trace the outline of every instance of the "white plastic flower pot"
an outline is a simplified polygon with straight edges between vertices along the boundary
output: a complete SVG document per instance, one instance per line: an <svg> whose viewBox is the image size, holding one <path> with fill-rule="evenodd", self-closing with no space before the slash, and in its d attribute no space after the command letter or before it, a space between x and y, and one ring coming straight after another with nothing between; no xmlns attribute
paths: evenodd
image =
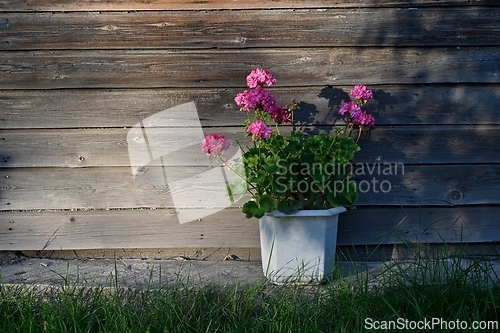
<svg viewBox="0 0 500 333"><path fill-rule="evenodd" d="M293 214L285 214L278 211L267 214L259 220L262 262L264 274L272 283L279 284L289 283L300 284L319 284L332 273L334 266L337 240L338 218L339 214L347 210L343 207L336 207L326 210L303 210Z"/></svg>

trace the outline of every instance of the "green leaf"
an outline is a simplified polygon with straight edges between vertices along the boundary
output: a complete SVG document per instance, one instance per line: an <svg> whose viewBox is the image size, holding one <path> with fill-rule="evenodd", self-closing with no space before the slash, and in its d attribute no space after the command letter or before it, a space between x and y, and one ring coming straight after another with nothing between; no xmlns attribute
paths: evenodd
<svg viewBox="0 0 500 333"><path fill-rule="evenodd" d="M352 207L358 199L359 195L356 183L350 180L346 185L344 191L340 193L335 191L327 194L327 201L333 206L337 206Z"/></svg>
<svg viewBox="0 0 500 333"><path fill-rule="evenodd" d="M346 201L345 198L337 196L332 192L331 192L327 194L327 201L334 207L340 206L344 206L346 205Z"/></svg>
<svg viewBox="0 0 500 333"><path fill-rule="evenodd" d="M261 209L265 210L265 212L270 212L274 211L276 207L276 203L274 199L269 195L265 194L260 197L259 202Z"/></svg>
<svg viewBox="0 0 500 333"><path fill-rule="evenodd" d="M358 200L359 196L359 195L356 184L353 182L349 182L348 185L349 183L348 189L342 193L342 196L346 199L349 204L349 206L351 206Z"/></svg>
<svg viewBox="0 0 500 333"><path fill-rule="evenodd" d="M241 211L245 214L246 218L250 218L254 217L259 218L264 217L265 213L274 211L276 207L276 203L274 199L269 195L265 195L267 194L261 196L257 202L253 201L249 201L244 204Z"/></svg>
<svg viewBox="0 0 500 333"><path fill-rule="evenodd" d="M300 201L296 200L293 200L290 204L287 199L282 199L278 204L277 209L282 212L286 214L292 214L296 212L302 208L302 205Z"/></svg>
<svg viewBox="0 0 500 333"><path fill-rule="evenodd" d="M245 203L242 208L242 211L248 219L251 218L255 216L255 213L258 213L259 208L256 202L252 201L249 201Z"/></svg>

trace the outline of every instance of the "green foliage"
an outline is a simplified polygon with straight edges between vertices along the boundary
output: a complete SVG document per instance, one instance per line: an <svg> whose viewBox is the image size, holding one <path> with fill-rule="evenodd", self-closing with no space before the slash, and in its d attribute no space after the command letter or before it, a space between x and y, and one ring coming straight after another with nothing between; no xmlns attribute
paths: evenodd
<svg viewBox="0 0 500 333"><path fill-rule="evenodd" d="M351 137L339 135L320 135L308 136L302 133L297 132L287 136L273 134L266 140L261 140L243 154L243 159L246 181L253 196L253 200L246 203L242 208L247 218L255 217L260 218L267 212L276 208L282 212L290 214L302 209L325 209L337 206L352 207L358 198L358 192L356 184L352 178L353 166L355 153L361 149Z"/></svg>

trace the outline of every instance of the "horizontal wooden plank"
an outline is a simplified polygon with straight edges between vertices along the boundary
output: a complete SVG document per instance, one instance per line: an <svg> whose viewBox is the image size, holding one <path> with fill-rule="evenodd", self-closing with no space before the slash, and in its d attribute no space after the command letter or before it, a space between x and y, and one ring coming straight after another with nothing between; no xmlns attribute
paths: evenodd
<svg viewBox="0 0 500 333"><path fill-rule="evenodd" d="M230 247L218 247L198 248L194 247L150 248L140 247L142 248L120 248L65 250L21 250L20 254L25 257L31 258L70 259L88 260L95 259L134 259L167 260L193 260L214 262L215 261L224 261L228 255L234 255L245 261L261 261L261 253L260 248ZM393 245L386 245L383 250L379 247L375 254L372 251L371 261L381 261L391 259L392 250ZM479 244L474 247L475 253L491 253L493 246L484 246L488 244ZM0 253L17 254L10 251L4 251ZM364 247L363 252L366 252L366 247ZM351 246L350 252L353 253ZM365 261L361 259L357 261Z"/></svg>
<svg viewBox="0 0 500 333"><path fill-rule="evenodd" d="M269 49L185 51L165 50L69 51L8 52L0 53L0 86L4 89L106 88L153 88L172 87L176 88L197 87L245 87L244 79L250 70L259 66L265 67L275 74L281 86L355 85L362 81L366 85L387 84L463 83L499 83L500 47L462 48L399 48Z"/></svg>
<svg viewBox="0 0 500 333"><path fill-rule="evenodd" d="M226 187L224 176L229 177L233 175L228 171L223 174L218 168L204 167L163 168L146 166L141 168L120 167L112 168L22 168L0 169L0 210L65 209L167 208L187 208L217 209L230 204L224 194ZM393 163L381 163L377 164L357 166L355 178L361 193L357 206L380 205L378 206L423 205L450 206L492 204L500 204L500 198L497 190L500 185L500 165L456 165L410 166ZM236 202L233 206L242 206L242 202ZM188 220L188 214L181 217Z"/></svg>
<svg viewBox="0 0 500 333"><path fill-rule="evenodd" d="M360 8L361 7L396 7L429 6L464 6L468 5L479 6L485 5L492 6L499 4L493 0L442 0L438 1L434 0L376 0L378 1L340 0L333 1L325 0L282 0L278 1L272 0L253 1L243 0L207 0L203 1L191 0L151 0L147 1L119 0L98 1L90 0L71 1L57 0L29 0L21 2L17 0L0 0L0 11L94 11L92 10L105 11L152 10L209 10L232 9L257 9L280 8L325 8L348 7Z"/></svg>
<svg viewBox="0 0 500 333"><path fill-rule="evenodd" d="M364 163L373 163L377 161L391 163L420 164L457 164L480 163L500 163L500 157L496 151L500 143L500 136L493 134L499 130L498 126L484 126L397 126L391 127L387 126L376 128L361 136L359 143L362 149L357 156L357 160Z"/></svg>
<svg viewBox="0 0 500 333"><path fill-rule="evenodd" d="M141 248L149 248L157 244L159 248L192 247L198 248L235 247L254 247L259 241L258 229L255 233L256 221L247 221L241 212L236 212L231 215L223 214L218 214L189 223L179 224L174 211L170 210L128 210L124 211L89 211L29 213L0 213L0 248L11 248L28 247L32 250L40 250L45 246L47 250L54 249L75 249L108 248L122 243L126 249L134 244ZM31 240L31 246L26 241L32 237L39 237L36 241ZM41 217L37 222L32 219L36 216ZM89 228L97 228L93 233Z"/></svg>
<svg viewBox="0 0 500 333"><path fill-rule="evenodd" d="M165 185L161 183L161 188L153 185L149 188L145 186L141 189L141 183L135 184L130 168L120 170L109 168L100 170L90 169L82 169L78 172L73 171L67 172L62 169L51 169L45 168L38 171L27 169L1 169L0 173L2 178L1 193L2 208L26 209L91 208L124 208L172 206L171 197L159 194ZM22 180L18 176L31 178ZM127 178L133 179L127 182ZM128 198L124 199L125 194Z"/></svg>
<svg viewBox="0 0 500 333"><path fill-rule="evenodd" d="M146 138L148 144L134 144L137 137L134 133L135 129L90 129L20 130L0 132L2 147L0 151L0 166L9 168L20 167L69 167L73 168L110 166L127 167L131 165L131 155L145 153L150 166L154 165L181 166L200 166L200 159L205 160L199 149L203 134L222 133L232 140L235 146L237 140L243 145L251 146L251 139L245 138L242 127L207 128L196 130L181 128L158 127L146 129L140 131L139 138ZM360 144L363 150L357 154L357 163L374 163L437 164L482 163L500 163L500 158L497 148L500 144L500 126L414 126L378 127L361 136ZM168 156L163 160L157 159L150 161L148 149L155 154ZM172 156L171 146L182 147L181 151ZM187 134L188 130L194 135L191 140ZM230 151L227 156L232 156L236 151Z"/></svg>
<svg viewBox="0 0 500 333"><path fill-rule="evenodd" d="M370 205L388 206L411 205L418 206L422 205L451 206L489 204L498 204L500 200L497 189L499 180L500 164L486 165L444 165L420 166L404 165L404 169L399 163L382 163L371 165L364 165L356 171L356 180L361 194L357 206Z"/></svg>
<svg viewBox="0 0 500 333"><path fill-rule="evenodd" d="M203 127L220 126L237 126L241 124L244 117L234 102L234 96L243 89L237 88L227 89L181 89L77 90L0 90L0 129L41 128L120 128L133 126L142 120L161 111L187 103L194 102ZM416 125L455 124L470 125L500 124L500 85L468 85L454 84L444 85L373 86L375 99L365 106L367 110L375 114L377 125ZM343 102L349 99L348 93L351 86L297 87L271 89L279 102L285 104L293 97L301 104L296 116L300 121L332 124L337 118L337 111Z"/></svg>
<svg viewBox="0 0 500 333"><path fill-rule="evenodd" d="M498 214L500 210L499 206L464 206L460 207L411 207L385 208L361 207L355 210L351 210L340 216L339 222L338 241L339 245L386 244L403 244L408 242L421 243L453 243L494 242L500 240L500 233L498 229Z"/></svg>
<svg viewBox="0 0 500 333"><path fill-rule="evenodd" d="M59 259L65 260L72 259L86 260L93 259L135 259L174 260L185 259L214 261L222 260L229 254L234 254L243 260L252 261L261 261L260 247L245 248L241 247L194 248L196 247L168 248L121 248L62 250L16 250L17 254L10 251L2 251L0 255L15 255L19 254L25 257L34 258ZM415 258L416 254L420 255L424 253L430 256L447 256L460 255L478 259L496 258L499 252L500 243L496 242L468 243L443 243L409 244L342 245L337 247L337 261L379 262L391 260L406 260Z"/></svg>
<svg viewBox="0 0 500 333"><path fill-rule="evenodd" d="M499 46L500 31L497 27L500 16L500 8L472 7L453 8L422 8L415 10L397 8L367 9L338 9L285 11L277 10L239 11L237 15L231 10L209 12L205 11L143 12L124 12L6 13L0 16L0 21L4 23L0 31L0 50L108 49L128 48L187 48L194 49L221 48L277 47L388 46ZM457 26L456 21L468 22Z"/></svg>
<svg viewBox="0 0 500 333"><path fill-rule="evenodd" d="M0 250L70 250L93 249L167 248L202 249L205 253L213 249L230 247L237 248L260 248L260 243L257 219L247 220L238 209L227 209L218 213L190 223L179 224L174 213L168 210L66 211L44 212L0 212ZM339 219L338 246L345 246L391 244L400 244L410 242L428 243L495 242L500 241L500 234L498 230L498 219L500 207L496 206L472 207L372 208L360 208L341 214Z"/></svg>

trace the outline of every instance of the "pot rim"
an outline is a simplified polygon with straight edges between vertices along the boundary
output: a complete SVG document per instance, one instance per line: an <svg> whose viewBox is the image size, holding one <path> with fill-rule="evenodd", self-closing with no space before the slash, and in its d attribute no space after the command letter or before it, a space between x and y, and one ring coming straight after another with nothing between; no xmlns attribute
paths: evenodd
<svg viewBox="0 0 500 333"><path fill-rule="evenodd" d="M300 210L295 213L291 214L286 214L280 211L276 210L270 213L266 213L267 216L276 217L274 218L291 217L301 217L324 216L328 216L337 215L346 211L347 209L346 208L342 206L337 206L339 207L334 207L329 209L319 210Z"/></svg>

